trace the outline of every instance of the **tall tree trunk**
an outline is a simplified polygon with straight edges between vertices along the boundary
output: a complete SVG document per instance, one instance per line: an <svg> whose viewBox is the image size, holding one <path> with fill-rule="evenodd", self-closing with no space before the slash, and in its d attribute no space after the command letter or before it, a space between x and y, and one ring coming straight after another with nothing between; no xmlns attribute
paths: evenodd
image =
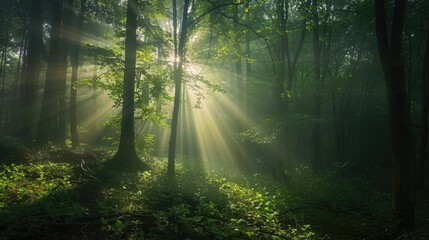
<svg viewBox="0 0 429 240"><path fill-rule="evenodd" d="M428 129L428 125L429 101L429 33L426 42L426 46L424 59L422 81L422 120L421 118L422 124L422 135L420 145L420 152L419 157L417 163L417 189L422 190L424 186L425 180L425 164L427 156L427 147Z"/></svg>
<svg viewBox="0 0 429 240"><path fill-rule="evenodd" d="M184 6L181 29L178 50L178 55L179 61L177 64L177 68L174 73L175 87L175 92L173 110L172 120L171 127L171 133L169 142L168 161L168 174L171 179L173 179L175 174L175 162L176 148L177 134L178 120L181 92L181 88L183 72L183 64L185 60L185 49L187 30L188 12L190 0L184 0ZM173 15L173 21L177 21L175 17ZM175 4L173 4L173 8L175 8Z"/></svg>
<svg viewBox="0 0 429 240"><path fill-rule="evenodd" d="M402 43L402 37L404 25L405 11L406 0L395 0L394 5L390 45L387 33L387 23L385 9L385 0L375 0L376 31L379 55L386 79L388 94L390 135L393 163L394 177L393 200L393 207L394 219L400 231L413 231L415 227L415 166L416 160L412 141L412 137L410 123L410 114L407 102L407 93L405 83L405 76L403 62L401 57Z"/></svg>
<svg viewBox="0 0 429 240"><path fill-rule="evenodd" d="M71 25L73 17L73 4L74 0L66 0L64 5L61 32L61 49L59 67L60 74L59 78L58 101L58 131L57 136L55 136L57 143L60 143L61 145L65 145L66 133L66 103L67 77L68 64L67 60L69 53L70 48L71 32Z"/></svg>
<svg viewBox="0 0 429 240"><path fill-rule="evenodd" d="M251 81L252 68L251 67L251 44L250 46L251 39L251 35L250 30L247 29L246 32L245 36L246 40L245 46L246 58L246 73L245 71L246 77L244 96L244 105L246 110L249 111L251 110L249 108L251 105L249 101L249 92ZM245 5L245 9L247 9L246 14L246 20L249 25L251 22L250 7L250 3L249 5L250 0L246 0Z"/></svg>
<svg viewBox="0 0 429 240"><path fill-rule="evenodd" d="M288 71L288 76L286 90L287 92L291 92L295 74L297 62L302 50L304 43L306 32L307 20L307 16L305 16L304 21L303 19L302 26L300 36L297 48L295 53L293 57L293 59L291 59L290 54L288 36L287 31L286 34L286 46L285 44L286 49L285 50L287 55L288 65L287 63ZM287 2L286 8L286 12L290 11L289 10L289 3ZM307 0L306 5L310 5L311 4L311 0ZM287 110L288 106L286 106ZM287 102L286 105L288 104Z"/></svg>
<svg viewBox="0 0 429 240"><path fill-rule="evenodd" d="M134 101L136 69L136 63L137 41L136 35L137 25L137 21L139 10L137 0L128 0L127 5L127 13L125 43L125 68L124 72L123 95L122 111L121 130L119 147L117 152L113 158L116 162L125 161L120 164L125 164L126 167L131 166L141 166L142 164L138 157L135 148L134 137Z"/></svg>
<svg viewBox="0 0 429 240"><path fill-rule="evenodd" d="M286 65L285 67L286 61L286 31L287 13L285 13L285 0L277 0L276 6L277 10L278 20L280 27L280 33L278 37L278 47L277 80L280 86L280 88L276 90L278 95L277 97L279 112L283 114L287 111L284 105L285 99L285 87Z"/></svg>
<svg viewBox="0 0 429 240"><path fill-rule="evenodd" d="M59 126L58 125L58 93L60 81L60 66L59 62L61 61L60 51L61 35L61 24L64 0L55 0L53 10L51 34L48 63L42 103L38 126L36 141L37 145L47 145L52 136L57 135Z"/></svg>
<svg viewBox="0 0 429 240"><path fill-rule="evenodd" d="M5 36L5 42L1 58L0 71L0 77L2 80L1 84L0 99L0 133L2 133L5 128L6 119L7 119L4 113L4 109L5 93L4 95L5 90L6 72L7 58L7 54L9 43L9 28L7 28Z"/></svg>
<svg viewBox="0 0 429 240"><path fill-rule="evenodd" d="M4 116L9 116L7 124L6 123L7 128L12 130L11 135L16 136L22 139L22 128L21 130L22 124L20 115L23 109L19 107L19 102L22 97L23 99L22 79L24 70L21 70L26 68L27 60L28 36L27 32L27 28L25 25L22 29L22 33L19 53L18 60L11 96L9 99L7 112Z"/></svg>
<svg viewBox="0 0 429 240"><path fill-rule="evenodd" d="M237 103L240 105L244 104L243 103L243 95L244 97L243 90L244 92L243 85L242 63L241 37L240 39L241 34L239 34L239 13L239 5L237 4L232 7L234 7L233 11L234 24L234 45L236 53L235 60L235 69L236 91Z"/></svg>
<svg viewBox="0 0 429 240"><path fill-rule="evenodd" d="M314 91L314 117L312 135L312 139L313 143L312 148L312 159L314 167L316 171L322 170L321 146L320 135L320 121L321 107L322 97L320 92L321 90L321 64L320 57L321 53L319 31L319 25L318 4L318 0L313 0L312 3L313 13L312 11L313 25L313 51L314 71L315 81L317 86Z"/></svg>
<svg viewBox="0 0 429 240"><path fill-rule="evenodd" d="M72 148L75 149L79 146L79 141L77 129L77 111L76 107L77 93L77 85L79 65L79 57L80 53L81 39L83 24L86 12L86 0L81 0L81 4L80 11L77 24L73 32L74 32L76 37L73 40L71 50L71 58L72 70L70 92L70 131L72 144Z"/></svg>

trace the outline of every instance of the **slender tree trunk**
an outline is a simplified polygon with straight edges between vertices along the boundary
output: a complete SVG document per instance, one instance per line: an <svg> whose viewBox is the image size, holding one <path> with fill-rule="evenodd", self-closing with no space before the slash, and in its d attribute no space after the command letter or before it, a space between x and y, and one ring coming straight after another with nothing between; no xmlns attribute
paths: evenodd
<svg viewBox="0 0 429 240"><path fill-rule="evenodd" d="M61 73L59 64L61 60L60 52L61 34L61 24L64 0L55 0L54 3L52 20L51 37L49 51L48 64L45 83L42 103L40 116L38 126L36 141L38 145L47 145L49 141L54 136L58 134L58 93L60 81L59 77Z"/></svg>
<svg viewBox="0 0 429 240"><path fill-rule="evenodd" d="M335 144L337 152L337 162L340 162L342 154L342 147L340 134L339 127L339 121L341 121L339 115L336 98L335 95L335 91L332 91L332 106L334 122L335 138Z"/></svg>
<svg viewBox="0 0 429 240"><path fill-rule="evenodd" d="M417 162L417 189L422 190L424 186L425 180L425 164L427 156L427 149L428 127L429 100L429 33L426 42L426 46L424 59L422 81L422 120L421 118L422 124L422 135L420 145L420 155Z"/></svg>
<svg viewBox="0 0 429 240"><path fill-rule="evenodd" d="M278 37L278 56L277 79L280 85L280 88L276 90L278 95L277 97L279 111L282 115L287 111L284 104L285 102L285 87L286 65L286 42L287 38L286 35L286 31L287 13L285 13L285 0L277 0L276 7L280 29L280 33Z"/></svg>
<svg viewBox="0 0 429 240"><path fill-rule="evenodd" d="M86 0L81 0L81 7L79 15L77 24L74 31L76 37L73 39L71 51L72 74L71 78L70 97L70 131L72 144L72 148L75 149L79 146L79 140L77 128L77 111L76 107L77 93L77 85L79 65L79 60L81 41L82 29L86 11Z"/></svg>
<svg viewBox="0 0 429 240"><path fill-rule="evenodd" d="M242 105L244 101L243 100L243 95L244 97L243 90L244 92L243 85L242 63L242 57L241 40L239 32L239 10L239 6L238 4L233 6L234 7L233 12L234 10L234 35L235 33L234 43L236 54L235 61L235 65L236 93L237 101L239 105Z"/></svg>
<svg viewBox="0 0 429 240"><path fill-rule="evenodd" d="M246 59L246 73L245 71L246 77L244 97L244 106L247 111L251 110L248 108L252 105L249 102L249 92L251 81L252 68L251 67L251 44L250 46L251 38L251 34L249 30L247 30L245 35L246 41L245 45ZM251 21L250 8L250 3L249 5L250 0L246 0L245 5L246 10L247 9L246 16L246 20L250 25Z"/></svg>
<svg viewBox="0 0 429 240"><path fill-rule="evenodd" d="M58 131L55 137L58 144L65 145L66 133L66 114L67 110L66 104L67 80L68 64L67 60L69 53L70 48L71 32L71 23L73 18L73 14L72 9L74 0L66 0L64 5L61 32L61 49L59 67L60 74L59 78L58 101Z"/></svg>
<svg viewBox="0 0 429 240"><path fill-rule="evenodd" d="M320 121L321 107L322 97L320 92L321 80L321 67L320 56L321 52L320 48L319 25L318 4L318 0L313 0L312 4L313 10L312 16L313 18L313 51L314 71L315 81L317 86L314 92L314 117L312 135L312 139L313 143L312 147L312 159L314 167L316 171L322 170L321 146L320 137Z"/></svg>
<svg viewBox="0 0 429 240"><path fill-rule="evenodd" d="M387 35L387 24L384 0L375 0L376 32L380 59L385 74L388 92L390 135L393 163L394 176L393 201L393 207L394 219L400 231L405 231L409 232L414 230L415 226L415 175L416 171L415 166L416 160L412 141L412 137L410 123L410 113L408 109L404 67L401 55L402 45L402 37L404 25L405 11L406 0L395 0L394 5L390 45Z"/></svg>
<svg viewBox="0 0 429 240"><path fill-rule="evenodd" d="M19 48L18 61L11 93L11 96L8 101L5 115L6 121L5 125L7 129L13 129L11 135L18 135L23 141L22 126L22 120L20 114L22 114L22 108L20 108L19 103L24 97L24 91L22 82L24 81L25 76L25 72L27 65L27 60L28 34L27 27L23 27L22 30L21 43Z"/></svg>
<svg viewBox="0 0 429 240"><path fill-rule="evenodd" d="M137 155L134 142L135 137L134 134L134 108L135 80L136 74L135 70L136 66L137 36L136 37L137 21L139 10L137 0L128 0L127 5L127 11L125 49L125 68L124 73L123 96L121 130L119 146L118 150L113 159L116 161L125 161L122 163L128 166L141 166L142 164Z"/></svg>
<svg viewBox="0 0 429 240"><path fill-rule="evenodd" d="M27 145L33 143L33 137L34 129L36 126L35 122L36 116L36 107L37 93L36 89L41 69L42 56L44 51L43 40L43 29L41 0L32 1L30 16L30 23L28 33L28 51L24 66L24 70L22 88L23 96L19 100L19 107L20 111L18 121L21 125L21 135L24 141Z"/></svg>
<svg viewBox="0 0 429 240"><path fill-rule="evenodd" d="M98 108L99 103L98 98L98 91L96 82L97 76L98 65L97 64L97 55L94 56L94 61L92 71L92 78L93 80L91 88L92 90L92 98L93 110L99 109ZM99 131L98 127L99 123L98 119L96 119L92 131L95 135L99 135Z"/></svg>
<svg viewBox="0 0 429 240"><path fill-rule="evenodd" d="M7 119L4 113L4 106L5 96L4 92L5 92L6 71L7 58L7 54L9 43L9 28L7 28L5 36L5 42L3 50L1 59L0 72L0 77L2 80L1 84L1 88L0 95L1 93L0 100L0 133L2 133L5 128L6 120Z"/></svg>
<svg viewBox="0 0 429 240"><path fill-rule="evenodd" d="M288 37L287 39L286 46L286 50L288 57L288 65L287 63L288 69L288 79L286 88L287 92L291 92L292 91L292 87L295 76L297 62L302 50L304 43L306 32L307 21L307 17L305 17L303 21L299 40L297 49L292 60L288 53L290 52L289 48ZM311 0L307 0L307 5L311 5ZM289 7L288 4L286 10L288 11Z"/></svg>
<svg viewBox="0 0 429 240"><path fill-rule="evenodd" d="M175 86L175 92L173 110L170 139L169 143L168 162L168 173L169 177L173 179L175 174L175 162L176 148L177 134L178 120L180 101L181 88L183 72L183 64L185 60L185 49L187 30L188 11L190 0L184 0L184 8L181 29L179 44L178 49L178 55L179 61L175 70L174 74ZM175 4L173 4L173 11L175 11ZM177 21L175 17L173 15L173 21Z"/></svg>

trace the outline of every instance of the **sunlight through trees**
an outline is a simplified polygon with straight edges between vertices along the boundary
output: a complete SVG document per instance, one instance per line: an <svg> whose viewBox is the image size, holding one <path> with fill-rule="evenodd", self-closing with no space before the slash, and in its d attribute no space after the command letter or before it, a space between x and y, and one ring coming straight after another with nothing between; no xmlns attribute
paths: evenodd
<svg viewBox="0 0 429 240"><path fill-rule="evenodd" d="M428 165L429 59L429 2L422 0L361 0L345 1L323 0L102 0L1 0L0 6L0 93L0 222L7 227L0 234L0 239L273 239L429 239Z"/></svg>

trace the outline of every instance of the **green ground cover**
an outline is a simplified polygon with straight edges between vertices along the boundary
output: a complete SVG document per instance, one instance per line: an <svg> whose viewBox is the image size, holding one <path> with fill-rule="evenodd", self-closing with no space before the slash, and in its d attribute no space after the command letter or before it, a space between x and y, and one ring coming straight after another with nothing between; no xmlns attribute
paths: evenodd
<svg viewBox="0 0 429 240"><path fill-rule="evenodd" d="M48 159L30 163L0 165L0 225L4 226L0 233L0 239L295 239L389 239L390 215L390 195L376 188L364 177L345 177L345 166L321 174L314 174L306 167L300 167L286 173L280 179L261 173L239 173L221 169L207 169L202 167L180 164L174 183L165 176L166 165L164 160L150 160L150 171L125 171L117 172L103 167L104 161L101 157L90 162L80 159L64 161L57 159L52 162ZM402 239L427 239L429 230L424 228L429 207L425 201L419 201L418 231L412 235L407 235Z"/></svg>

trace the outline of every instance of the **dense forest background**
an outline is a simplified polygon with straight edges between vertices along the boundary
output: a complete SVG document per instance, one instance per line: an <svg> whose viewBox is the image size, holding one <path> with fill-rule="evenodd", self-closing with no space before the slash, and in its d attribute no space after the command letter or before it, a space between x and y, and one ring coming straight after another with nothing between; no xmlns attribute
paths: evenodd
<svg viewBox="0 0 429 240"><path fill-rule="evenodd" d="M422 0L171 0L0 0L0 128L0 223L4 225L0 238L11 239L367 239L429 239L428 140L429 81L429 2Z"/></svg>

